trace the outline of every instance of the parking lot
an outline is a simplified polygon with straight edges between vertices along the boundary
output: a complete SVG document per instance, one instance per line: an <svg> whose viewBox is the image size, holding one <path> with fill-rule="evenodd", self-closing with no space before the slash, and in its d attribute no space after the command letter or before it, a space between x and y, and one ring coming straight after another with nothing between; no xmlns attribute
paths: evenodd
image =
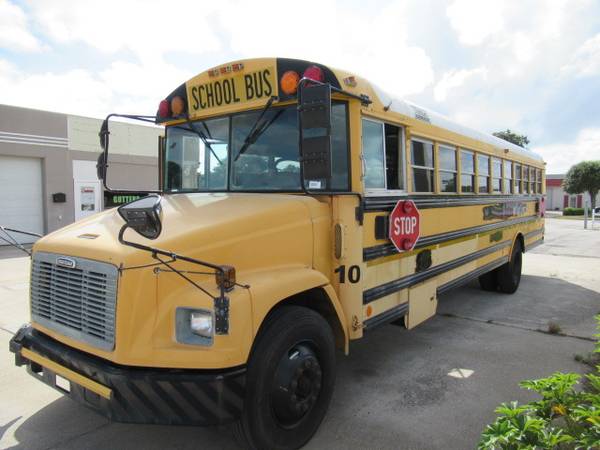
<svg viewBox="0 0 600 450"><path fill-rule="evenodd" d="M522 379L547 376L555 371L584 371L586 367L575 361L574 356L593 350L594 315L600 313L600 231L584 231L582 221L547 219L546 224L546 243L524 256L524 273L519 291L514 295L484 292L474 283L444 295L439 300L438 315L413 331L392 325L383 327L352 344L350 356L339 355L337 384L331 407L322 426L307 448L322 449L368 448L373 449L475 449L482 428L495 418L494 409L501 402L513 400L527 401L533 396L517 387ZM8 352L8 342L13 332L28 319L27 295L29 259L2 249L0 263L0 448L48 449L165 448L224 449L237 448L227 428L166 427L114 424L66 398L26 374L25 370L14 366L13 355ZM551 322L561 327L562 336L546 333Z"/></svg>

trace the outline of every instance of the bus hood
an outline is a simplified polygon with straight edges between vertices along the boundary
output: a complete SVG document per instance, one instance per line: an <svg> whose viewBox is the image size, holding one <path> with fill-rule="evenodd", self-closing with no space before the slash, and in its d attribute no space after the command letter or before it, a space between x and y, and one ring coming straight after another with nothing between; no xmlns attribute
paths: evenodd
<svg viewBox="0 0 600 450"><path fill-rule="evenodd" d="M190 193L169 195L162 198L162 233L155 241L144 238L131 229L126 231L124 239L216 264L233 265L237 271L254 270L269 266L294 265L298 264L312 266L313 254L313 223L329 219L328 205L310 197L297 195L267 194ZM34 250L74 256L110 262L116 265L146 264L152 262L151 254L118 243L118 233L124 222L115 208L77 222L44 237L36 243Z"/></svg>

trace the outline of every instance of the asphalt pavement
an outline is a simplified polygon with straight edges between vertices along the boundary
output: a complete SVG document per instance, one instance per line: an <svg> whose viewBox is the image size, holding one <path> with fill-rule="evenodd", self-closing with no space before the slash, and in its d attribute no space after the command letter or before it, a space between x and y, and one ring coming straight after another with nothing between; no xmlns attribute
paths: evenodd
<svg viewBox="0 0 600 450"><path fill-rule="evenodd" d="M494 410L499 403L513 400L527 401L535 397L517 386L520 380L547 376L555 371L585 371L586 367L575 361L574 356L593 351L594 315L600 313L600 231L583 230L583 222L548 218L546 222L546 243L524 255L524 273L518 293L512 295L484 292L474 283L441 296L437 316L412 331L393 325L382 327L352 344L350 356L338 355L338 378L332 404L323 424L306 449L472 449L476 447L481 431L495 417ZM227 427L199 428L131 425L111 423L32 378L23 369L14 366L13 355L8 352L8 342L12 334L28 317L28 259L6 250L0 250L0 411L0 448L47 449L237 449ZM550 322L562 330L560 335L547 333Z"/></svg>

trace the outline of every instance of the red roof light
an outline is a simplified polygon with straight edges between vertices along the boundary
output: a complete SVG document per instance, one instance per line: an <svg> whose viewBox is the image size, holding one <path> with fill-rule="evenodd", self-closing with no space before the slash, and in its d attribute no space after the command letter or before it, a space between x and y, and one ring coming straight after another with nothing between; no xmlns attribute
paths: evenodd
<svg viewBox="0 0 600 450"><path fill-rule="evenodd" d="M159 117L164 118L169 117L170 113L170 106L168 100L164 99L159 103L158 112Z"/></svg>
<svg viewBox="0 0 600 450"><path fill-rule="evenodd" d="M303 78L305 78L320 82L324 82L325 78L324 73L320 67L314 65L309 67L305 70L303 74Z"/></svg>

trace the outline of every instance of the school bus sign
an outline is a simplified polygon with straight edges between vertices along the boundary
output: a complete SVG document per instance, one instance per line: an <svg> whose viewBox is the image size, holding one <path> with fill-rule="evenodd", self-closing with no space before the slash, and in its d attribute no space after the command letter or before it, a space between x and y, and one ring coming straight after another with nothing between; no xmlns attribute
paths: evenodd
<svg viewBox="0 0 600 450"><path fill-rule="evenodd" d="M411 200L401 200L395 206L390 216L389 237L399 252L408 251L412 250L418 241L420 233L420 215L415 203Z"/></svg>
<svg viewBox="0 0 600 450"><path fill-rule="evenodd" d="M244 64L240 62L230 64L210 70L187 82L188 103L190 115L194 116L224 111L242 104L246 106L259 105L264 103L272 96L277 96L277 70L274 64L266 61L262 64L250 63Z"/></svg>

